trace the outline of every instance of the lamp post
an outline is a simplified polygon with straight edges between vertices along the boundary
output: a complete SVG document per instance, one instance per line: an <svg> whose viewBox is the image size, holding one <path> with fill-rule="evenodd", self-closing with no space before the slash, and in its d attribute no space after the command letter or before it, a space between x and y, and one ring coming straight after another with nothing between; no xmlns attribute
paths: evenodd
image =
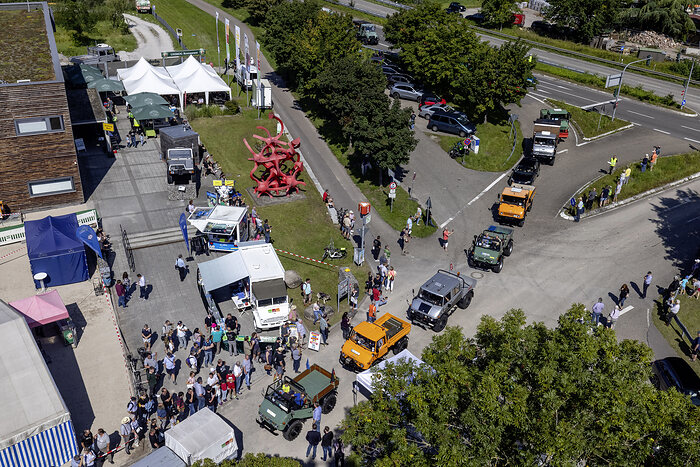
<svg viewBox="0 0 700 467"><path fill-rule="evenodd" d="M644 59L637 60L629 63L625 66L620 76L620 80L615 98L614 108L612 116L611 121L615 121L615 115L619 99L619 96L621 89L622 80L624 76L624 73L629 66L635 63L646 61L648 66L651 60L651 55L649 55Z"/></svg>

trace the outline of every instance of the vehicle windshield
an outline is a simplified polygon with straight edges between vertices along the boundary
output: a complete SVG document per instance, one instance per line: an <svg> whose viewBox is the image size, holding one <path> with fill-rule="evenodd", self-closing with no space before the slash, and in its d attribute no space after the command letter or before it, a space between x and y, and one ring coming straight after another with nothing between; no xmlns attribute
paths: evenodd
<svg viewBox="0 0 700 467"><path fill-rule="evenodd" d="M362 26L366 31L372 31L372 32L376 31L376 28L374 24L366 24Z"/></svg>
<svg viewBox="0 0 700 467"><path fill-rule="evenodd" d="M494 251L499 251L500 247L500 239L496 237L486 236L488 235L482 235L477 239L476 246Z"/></svg>
<svg viewBox="0 0 700 467"><path fill-rule="evenodd" d="M502 198L502 202L507 204L520 206L524 206L524 199L522 198L512 196L508 195L503 195Z"/></svg>
<svg viewBox="0 0 700 467"><path fill-rule="evenodd" d="M521 162L516 168L516 172L525 172L525 173L529 172L533 172L535 169L535 164L532 162Z"/></svg>
<svg viewBox="0 0 700 467"><path fill-rule="evenodd" d="M542 145L553 146L554 144L554 138L536 137L534 139L534 144L538 144Z"/></svg>
<svg viewBox="0 0 700 467"><path fill-rule="evenodd" d="M461 123L462 125L466 125L465 126L470 124L469 120L464 116L459 116L458 118L457 116L457 121Z"/></svg>
<svg viewBox="0 0 700 467"><path fill-rule="evenodd" d="M350 337L351 341L366 349L370 351L374 351L375 345L374 341L356 332L353 332Z"/></svg>
<svg viewBox="0 0 700 467"><path fill-rule="evenodd" d="M283 297L279 297L267 298L258 300L258 306L261 307L265 307L274 305L278 305L285 304L287 301L287 296L281 296Z"/></svg>
<svg viewBox="0 0 700 467"><path fill-rule="evenodd" d="M419 297L424 301L433 305L442 305L443 299L443 298L437 295L425 290L421 289L420 292Z"/></svg>

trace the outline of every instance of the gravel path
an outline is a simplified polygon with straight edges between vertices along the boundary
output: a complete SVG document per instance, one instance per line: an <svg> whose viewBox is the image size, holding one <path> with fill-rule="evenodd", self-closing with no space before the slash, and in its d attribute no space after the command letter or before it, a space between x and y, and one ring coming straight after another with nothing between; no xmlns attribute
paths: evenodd
<svg viewBox="0 0 700 467"><path fill-rule="evenodd" d="M161 58L161 51L170 51L175 50L171 36L160 26L146 21L136 16L128 14L124 14L126 21L129 26L130 30L134 35L139 46L132 52L119 51L118 53L121 60L136 60L142 57L149 59L152 58Z"/></svg>

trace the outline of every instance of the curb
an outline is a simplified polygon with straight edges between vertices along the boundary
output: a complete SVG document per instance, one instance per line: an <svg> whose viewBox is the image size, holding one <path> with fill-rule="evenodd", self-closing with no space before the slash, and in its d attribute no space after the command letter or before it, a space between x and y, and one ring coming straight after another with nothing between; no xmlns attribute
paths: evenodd
<svg viewBox="0 0 700 467"><path fill-rule="evenodd" d="M640 193L632 197L623 200L616 203L612 203L605 207L596 209L587 213L582 214L580 217L582 219L590 217L594 217L643 199L694 180L700 177L700 172L696 173L665 185ZM574 221L574 217L566 214L567 204L560 209L559 216L564 219L570 221ZM587 183L584 187L589 185L597 180L597 179ZM576 192L577 194L583 187Z"/></svg>

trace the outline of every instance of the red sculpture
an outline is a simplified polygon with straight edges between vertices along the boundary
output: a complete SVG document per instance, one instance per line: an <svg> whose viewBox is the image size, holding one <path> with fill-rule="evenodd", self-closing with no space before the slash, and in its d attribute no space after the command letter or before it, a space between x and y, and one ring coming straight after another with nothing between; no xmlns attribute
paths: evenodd
<svg viewBox="0 0 700 467"><path fill-rule="evenodd" d="M273 137L265 127L259 126L257 128L267 133L267 138L254 133L253 137L265 143L259 152L254 151L244 137L244 143L253 156L250 160L256 164L250 174L251 179L258 183L254 190L259 198L263 193L272 196L273 191L277 197L281 194L289 195L292 191L299 192L298 185L307 185L296 178L303 172L303 164L296 150L300 145L300 139L297 138L290 142L280 141L284 128L282 121L275 114L270 114L268 118L277 120L281 126L281 132ZM255 175L261 166L263 170L259 177Z"/></svg>

